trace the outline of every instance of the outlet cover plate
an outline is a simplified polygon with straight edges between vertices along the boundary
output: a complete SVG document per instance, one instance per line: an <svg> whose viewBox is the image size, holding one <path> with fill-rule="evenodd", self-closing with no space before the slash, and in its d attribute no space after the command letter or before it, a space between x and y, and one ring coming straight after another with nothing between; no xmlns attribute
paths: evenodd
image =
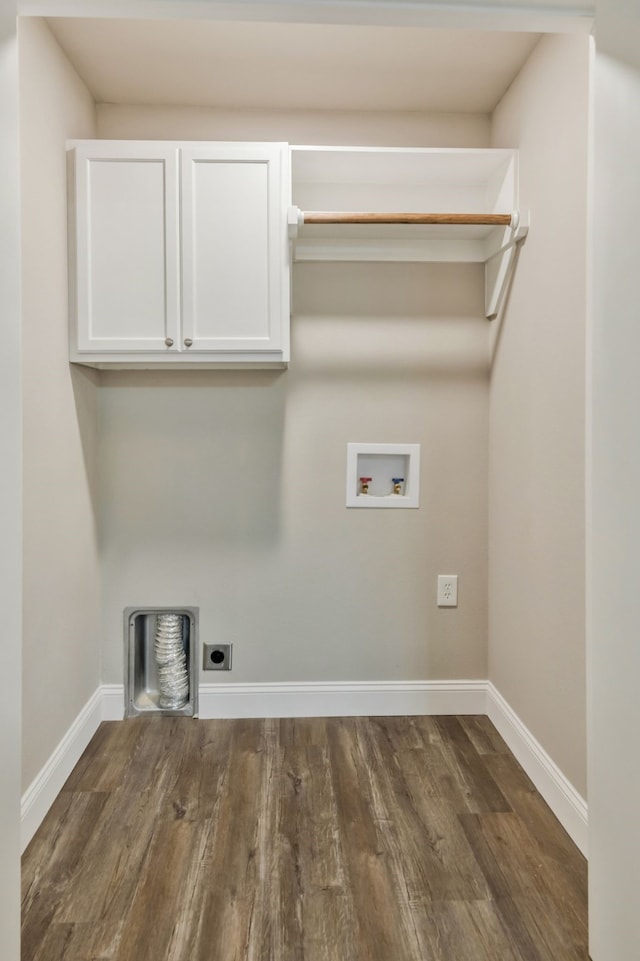
<svg viewBox="0 0 640 961"><path fill-rule="evenodd" d="M438 607L457 607L458 603L458 575L453 574L449 575L438 575L437 584L437 603Z"/></svg>

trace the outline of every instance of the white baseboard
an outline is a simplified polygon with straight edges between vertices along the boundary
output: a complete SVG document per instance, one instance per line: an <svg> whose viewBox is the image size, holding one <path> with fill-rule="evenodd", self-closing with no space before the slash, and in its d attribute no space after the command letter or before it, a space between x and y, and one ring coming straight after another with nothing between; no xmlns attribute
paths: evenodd
<svg viewBox="0 0 640 961"><path fill-rule="evenodd" d="M102 721L115 721L124 719L125 702L124 695L124 685L120 684L102 684Z"/></svg>
<svg viewBox="0 0 640 961"><path fill-rule="evenodd" d="M486 682L482 680L448 680L444 681L296 682L236 683L200 684L198 716L203 719L226 718L366 716L438 714L485 714ZM122 684L103 685L103 720L117 720L123 718L124 692Z"/></svg>
<svg viewBox="0 0 640 961"><path fill-rule="evenodd" d="M23 795L21 802L21 823L20 830L21 852L26 848L103 719L102 710L102 690L100 686L82 709L44 766Z"/></svg>
<svg viewBox="0 0 640 961"><path fill-rule="evenodd" d="M452 680L448 681L235 683L201 684L199 691L199 717L204 719L221 718L437 715L453 714L468 715L487 714L544 799L583 854L587 853L587 804L491 682L480 680ZM24 850L101 722L122 719L124 714L124 687L120 684L105 684L94 693L23 797L21 811L21 842Z"/></svg>
<svg viewBox="0 0 640 961"><path fill-rule="evenodd" d="M587 857L588 841L588 809L585 801L491 682L487 682L487 700L486 713L542 796L581 852Z"/></svg>
<svg viewBox="0 0 640 961"><path fill-rule="evenodd" d="M201 684L199 692L199 717L204 718L372 716L447 714L480 714L485 712L486 681L452 681L345 682L300 682L249 684L222 683L218 684Z"/></svg>

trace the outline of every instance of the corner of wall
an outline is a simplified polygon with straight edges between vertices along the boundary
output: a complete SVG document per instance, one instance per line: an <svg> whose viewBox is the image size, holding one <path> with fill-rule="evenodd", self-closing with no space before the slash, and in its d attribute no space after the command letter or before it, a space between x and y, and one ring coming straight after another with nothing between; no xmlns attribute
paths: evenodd
<svg viewBox="0 0 640 961"><path fill-rule="evenodd" d="M521 252L506 306L493 331L490 407L489 500L489 677L581 793L586 794L585 500L585 403L587 160L589 101L589 37L585 35L544 35L496 110L492 122L492 146L518 147L521 207L531 209L531 229Z"/></svg>
<svg viewBox="0 0 640 961"><path fill-rule="evenodd" d="M29 784L99 682L100 578L97 542L97 404L96 379L72 370L68 361L67 226L65 141L71 137L94 137L96 121L94 100L61 50L43 18L20 19L19 40L22 247L23 496L24 500L23 641L23 785Z"/></svg>

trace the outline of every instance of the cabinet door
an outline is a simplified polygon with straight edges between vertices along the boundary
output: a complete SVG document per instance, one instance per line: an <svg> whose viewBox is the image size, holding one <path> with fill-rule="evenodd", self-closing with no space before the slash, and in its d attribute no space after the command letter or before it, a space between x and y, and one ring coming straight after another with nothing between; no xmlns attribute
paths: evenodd
<svg viewBox="0 0 640 961"><path fill-rule="evenodd" d="M283 360L287 360L289 309L288 255L286 231L286 192L283 186L283 173L288 170L286 144L228 144L220 143L181 150L182 216L182 336L190 352L279 354Z"/></svg>
<svg viewBox="0 0 640 961"><path fill-rule="evenodd" d="M167 352L171 341L179 343L178 232L178 206L179 194L177 148L169 144L94 141L75 145L75 210L71 225L75 232L75 345L76 352Z"/></svg>

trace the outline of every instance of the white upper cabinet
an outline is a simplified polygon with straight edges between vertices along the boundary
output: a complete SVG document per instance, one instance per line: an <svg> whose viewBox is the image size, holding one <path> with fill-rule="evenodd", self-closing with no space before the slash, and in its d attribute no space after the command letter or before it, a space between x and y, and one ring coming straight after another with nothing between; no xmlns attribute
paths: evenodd
<svg viewBox="0 0 640 961"><path fill-rule="evenodd" d="M288 361L289 335L289 257L286 222L289 195L288 148L285 144L121 142L93 141L70 145L70 198L71 360L97 367L209 367L282 365Z"/></svg>
<svg viewBox="0 0 640 961"><path fill-rule="evenodd" d="M282 200L283 152L279 144L210 144L206 146L184 148L181 152L183 300L183 343L192 351L253 352L282 354L286 332L281 317L288 278L283 270L283 258L288 259Z"/></svg>
<svg viewBox="0 0 640 961"><path fill-rule="evenodd" d="M74 150L75 185L72 194L70 226L76 255L71 261L76 322L72 327L72 360L82 360L82 354L96 352L133 352L166 351L166 339L177 340L179 327L178 168L177 152L168 145L136 143L91 142L78 144Z"/></svg>

